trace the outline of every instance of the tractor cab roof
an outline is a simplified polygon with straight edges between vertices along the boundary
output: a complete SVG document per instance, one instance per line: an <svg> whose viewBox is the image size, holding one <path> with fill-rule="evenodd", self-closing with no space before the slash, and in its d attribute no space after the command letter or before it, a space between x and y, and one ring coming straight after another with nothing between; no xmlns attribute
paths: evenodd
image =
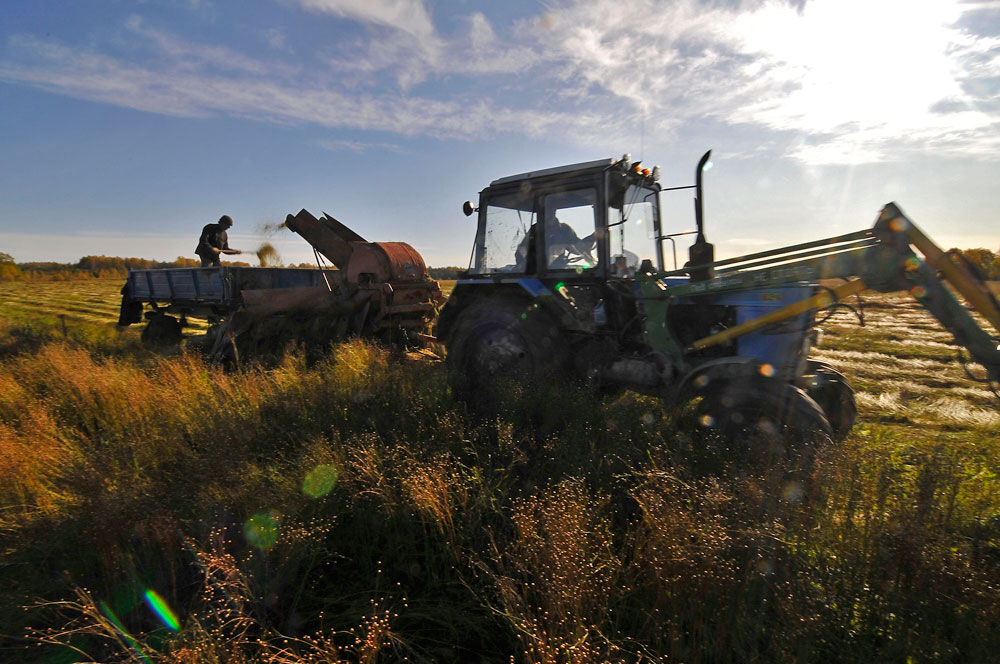
<svg viewBox="0 0 1000 664"><path fill-rule="evenodd" d="M508 176L497 179L491 182L490 186L525 180L557 176L589 170L601 171L610 167L620 160L612 158L607 158L591 161L567 165Z"/></svg>

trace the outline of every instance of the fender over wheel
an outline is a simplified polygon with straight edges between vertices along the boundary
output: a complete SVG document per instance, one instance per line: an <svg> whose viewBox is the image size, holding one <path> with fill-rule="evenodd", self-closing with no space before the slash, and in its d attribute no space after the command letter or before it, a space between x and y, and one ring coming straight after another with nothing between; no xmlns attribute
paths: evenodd
<svg viewBox="0 0 1000 664"><path fill-rule="evenodd" d="M844 375L829 365L821 362L809 360L804 378L804 387L809 396L818 403L823 410L831 426L834 440L839 442L848 436L856 421L858 413L853 389Z"/></svg>

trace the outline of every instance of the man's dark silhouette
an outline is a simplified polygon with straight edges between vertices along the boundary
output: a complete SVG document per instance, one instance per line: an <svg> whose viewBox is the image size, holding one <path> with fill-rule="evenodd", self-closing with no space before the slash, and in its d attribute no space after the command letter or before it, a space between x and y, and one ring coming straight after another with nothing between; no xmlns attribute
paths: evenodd
<svg viewBox="0 0 1000 664"><path fill-rule="evenodd" d="M241 251L230 249L228 242L227 231L233 224L233 219L228 215L223 215L217 223L204 225L195 252L201 259L201 267L214 266L221 266L221 254L239 254Z"/></svg>

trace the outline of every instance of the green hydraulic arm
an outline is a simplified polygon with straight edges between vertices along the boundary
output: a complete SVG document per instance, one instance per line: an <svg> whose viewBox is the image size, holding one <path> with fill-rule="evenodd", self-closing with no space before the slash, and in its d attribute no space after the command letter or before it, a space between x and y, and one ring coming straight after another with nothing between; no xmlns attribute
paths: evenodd
<svg viewBox="0 0 1000 664"><path fill-rule="evenodd" d="M991 336L945 286L945 279L1000 333L1000 306L985 284L963 264L953 260L930 240L893 202L884 207L873 229L716 262L665 273L640 275L637 281L647 316L646 337L651 346L667 355L678 366L686 366L685 356L690 352L710 347L811 310L825 308L850 295L868 289L883 292L907 290L939 321L988 373L988 381L1000 381L1000 345L997 337ZM683 349L666 326L668 308L676 299L720 294L726 292L818 283L821 279L856 277L835 288L825 288L816 295L696 341ZM715 277L668 287L663 279L707 267L713 268ZM923 261L914 253L913 246L922 253Z"/></svg>

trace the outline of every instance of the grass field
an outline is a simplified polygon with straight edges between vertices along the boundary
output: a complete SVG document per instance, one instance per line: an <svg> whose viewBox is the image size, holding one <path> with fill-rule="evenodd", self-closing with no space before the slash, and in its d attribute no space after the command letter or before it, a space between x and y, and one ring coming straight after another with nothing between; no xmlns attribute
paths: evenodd
<svg viewBox="0 0 1000 664"><path fill-rule="evenodd" d="M845 371L857 389L861 421L843 444L820 451L811 475L786 475L777 468L741 468L700 432L691 417L634 394L603 398L571 387L553 388L536 402L516 401L502 419L475 418L453 399L441 363L408 361L362 341L345 343L314 365L293 354L277 367L228 374L191 355L156 356L138 346L138 330L116 331L119 282L0 285L0 661L134 661L167 662L699 662L995 661L1000 648L1000 410L994 395L964 374L949 336L912 301L891 295L869 299L862 328L844 312L829 320L815 356Z"/></svg>

